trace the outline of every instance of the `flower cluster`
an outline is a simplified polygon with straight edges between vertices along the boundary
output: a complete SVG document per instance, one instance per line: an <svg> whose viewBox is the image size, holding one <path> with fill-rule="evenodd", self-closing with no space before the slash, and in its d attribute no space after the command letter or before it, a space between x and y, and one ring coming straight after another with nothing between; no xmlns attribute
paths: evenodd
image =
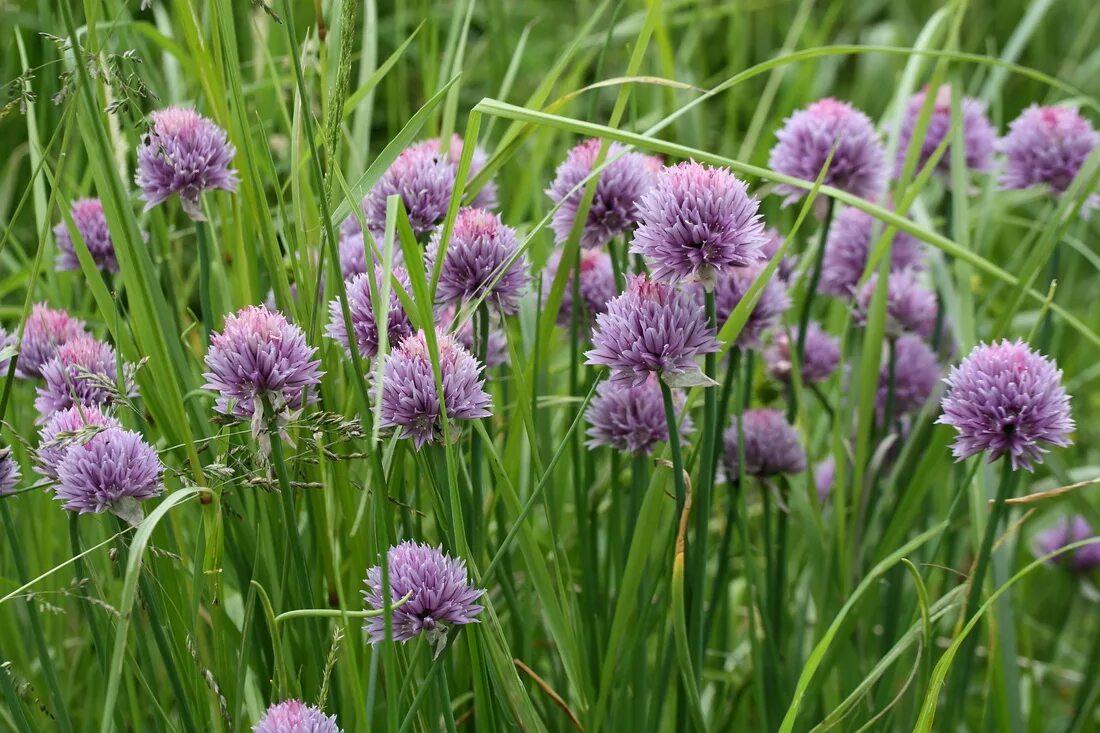
<svg viewBox="0 0 1100 733"><path fill-rule="evenodd" d="M0 447L0 497L13 492L21 476L21 472L19 466L14 457L10 448L4 447Z"/></svg>
<svg viewBox="0 0 1100 733"><path fill-rule="evenodd" d="M798 474L806 469L806 455L797 432L779 411L772 409L749 409L742 414L740 427L735 417L734 423L724 434L726 472L731 481L736 480L739 470L741 449L738 429L744 438L743 450L746 476L767 477L785 474Z"/></svg>
<svg viewBox="0 0 1100 733"><path fill-rule="evenodd" d="M661 391L655 375L651 375L639 384L611 380L600 383L586 413L586 418L590 425L587 433L589 447L607 446L624 453L649 454L656 443L668 441L668 428ZM681 437L689 434L693 428L690 416L682 413L678 415ZM676 395L677 410L682 412L683 400L678 391Z"/></svg>
<svg viewBox="0 0 1100 733"><path fill-rule="evenodd" d="M498 216L487 210L475 208L464 208L458 212L453 231L442 262L436 296L439 303L462 303L484 298L501 313L512 314L518 310L520 299L529 280L526 263L520 252L518 239L514 230L503 224ZM431 239L426 252L425 267L431 272L439 255L442 231L437 230Z"/></svg>
<svg viewBox="0 0 1100 733"><path fill-rule="evenodd" d="M872 247L876 245L882 229L871 215L857 208L849 207L840 211L833 222L828 235L822 257L822 271L819 286L820 292L839 297L851 297L869 264ZM921 267L923 253L917 240L905 232L897 231L893 235L890 251L891 271Z"/></svg>
<svg viewBox="0 0 1100 733"><path fill-rule="evenodd" d="M33 306L32 311L24 325L17 366L17 375L28 379L41 376L42 367L55 355L58 348L68 342L85 334L85 323L81 320L71 317L66 311L51 309L42 302Z"/></svg>
<svg viewBox="0 0 1100 733"><path fill-rule="evenodd" d="M1000 181L1003 188L1020 189L1036 186L1047 186L1055 195L1065 192L1094 148L1100 143L1100 136L1089 121L1072 108L1065 107L1032 105L1010 124L1010 131L998 144L998 148L1005 156L1007 164Z"/></svg>
<svg viewBox="0 0 1100 733"><path fill-rule="evenodd" d="M968 169L978 171L988 171L991 167L997 136L996 130L987 116L984 103L972 97L963 97L959 102L965 164ZM917 171L925 166L934 152L952 130L951 96L952 92L950 85L942 85L938 89L924 133L923 139L918 145ZM920 114L926 102L928 89L923 89L908 100L903 119L894 175L899 175L913 140ZM951 169L950 142L937 162L935 171L942 176L947 176Z"/></svg>
<svg viewBox="0 0 1100 733"><path fill-rule="evenodd" d="M805 335L804 352L800 373L802 382L806 384L818 383L826 380L837 370L840 360L840 345L835 338L823 330L817 322L809 321ZM798 341L798 333L781 331L774 336L771 346L763 352L768 372L773 378L782 381L789 381L794 361L791 354L791 341Z"/></svg>
<svg viewBox="0 0 1100 733"><path fill-rule="evenodd" d="M200 195L207 190L220 189L232 192L236 191L239 181L235 170L229 167L236 152L225 131L212 121L202 116L193 109L173 106L153 113L149 128L138 149L135 182L141 189L147 211L178 193L183 211L193 220L200 221L204 219L200 204Z"/></svg>
<svg viewBox="0 0 1100 733"><path fill-rule="evenodd" d="M653 184L658 166L650 156L628 151L619 143L610 143L606 151L605 166L600 173L595 192L588 211L580 242L582 248L596 248L635 225L639 219L638 202ZM561 244L567 241L577 215L585 187L582 183L591 173L602 142L597 139L588 139L571 149L566 158L557 168L554 179L546 193L559 208L553 214L551 225L557 243Z"/></svg>
<svg viewBox="0 0 1100 733"><path fill-rule="evenodd" d="M737 344L743 348L757 348L761 343L762 337L775 326L791 305L786 286L781 279L774 276L767 280L738 337ZM765 265L758 262L750 266L731 269L717 279L715 290L715 300L717 323L721 326L745 297L749 290L762 275Z"/></svg>
<svg viewBox="0 0 1100 733"><path fill-rule="evenodd" d="M425 331L420 330L404 340L386 356L380 388L375 390L380 402L381 428L397 428L403 437L411 437L417 450L427 443L438 443L443 439L442 412L445 408L448 420L471 420L490 416L490 399L481 377L482 365L450 334L440 331L435 332L443 391L442 408ZM452 438L457 439L459 431L453 427Z"/></svg>
<svg viewBox="0 0 1100 733"><path fill-rule="evenodd" d="M394 605L408 597L392 614L392 638L403 643L423 634L435 648L437 657L445 644L448 627L475 623L483 607L476 603L485 592L470 584L464 561L446 556L441 549L410 541L405 541L389 549L387 555L389 582L388 592L383 590L382 566L371 567L367 572L363 594L366 607L380 611L388 604ZM367 619L365 629L372 643L377 644L386 640L385 619L381 614Z"/></svg>
<svg viewBox="0 0 1100 733"><path fill-rule="evenodd" d="M345 283L352 325L358 350L364 359L372 359L378 351L379 339L374 303L376 298L381 298L384 275L383 267L375 267L373 276L363 273L356 275ZM390 284L386 322L387 343L392 346L399 343L411 334L412 330L408 316L401 304L392 283ZM336 298L329 303L330 318L326 334L341 345L350 353L351 343L348 337L342 304ZM394 268L391 275L408 291L410 287L407 274L403 268Z"/></svg>
<svg viewBox="0 0 1100 733"><path fill-rule="evenodd" d="M610 255L605 251L598 249L588 249L579 251L579 279L575 287L580 297L582 316L587 315L587 322L593 321L597 315L606 311L607 303L617 295L614 272ZM574 301L574 268L567 264L568 274L557 319L558 325L567 326L571 323ZM560 251L555 251L547 264L544 277L544 292L548 292L551 284L562 264Z"/></svg>
<svg viewBox="0 0 1100 733"><path fill-rule="evenodd" d="M122 428L117 420L101 411L96 405L75 405L64 410L57 411L50 416L39 432L39 442L37 452L37 461L42 473L53 479L57 479L57 468L71 447L82 443L100 431L111 428Z"/></svg>
<svg viewBox="0 0 1100 733"><path fill-rule="evenodd" d="M56 469L57 477L56 498L64 503L64 508L81 513L97 513L109 511L133 523L140 518L141 512L139 502L159 495L163 489L162 480L163 466L155 450L145 442L139 433L116 427L110 427L91 436L86 442L68 448Z"/></svg>
<svg viewBox="0 0 1100 733"><path fill-rule="evenodd" d="M115 254L114 247L100 200L95 197L76 200L72 205L71 216L74 224L98 269L110 272L118 272L119 268ZM63 220L53 228L54 234L58 247L56 269L60 271L79 270L80 264L75 250L75 246L67 225Z"/></svg>
<svg viewBox="0 0 1100 733"><path fill-rule="evenodd" d="M290 699L270 706L260 720L252 729L253 733L343 733L337 724L335 716L327 716L320 709L308 705L297 699Z"/></svg>
<svg viewBox="0 0 1100 733"><path fill-rule="evenodd" d="M120 392L127 395L132 392L132 367L123 365L123 389L119 390L115 384L118 367L114 350L111 346L88 335L80 335L58 347L53 358L44 364L41 371L45 384L37 389L36 408L43 417L75 405L90 406L102 406L111 403Z"/></svg>
<svg viewBox="0 0 1100 733"><path fill-rule="evenodd" d="M1063 519L1035 536L1032 550L1035 555L1041 557L1051 554L1071 544L1097 537L1096 533L1086 519L1079 515L1063 518ZM1100 568L1100 541L1059 555L1050 560L1051 564L1064 566L1076 573L1084 573Z"/></svg>

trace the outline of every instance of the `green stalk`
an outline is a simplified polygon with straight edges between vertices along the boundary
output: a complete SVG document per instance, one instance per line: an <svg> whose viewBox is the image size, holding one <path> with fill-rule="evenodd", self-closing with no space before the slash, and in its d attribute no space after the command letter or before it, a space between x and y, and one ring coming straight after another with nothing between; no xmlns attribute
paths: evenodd
<svg viewBox="0 0 1100 733"><path fill-rule="evenodd" d="M713 386L704 389L704 416L701 438L699 473L697 488L693 491L695 508L694 517L694 541L687 556L688 566L688 577L689 633L695 677L701 680L701 673L704 657L704 609L707 545L712 498L716 448L720 431L718 421L718 392ZM711 288L705 292L704 305L708 327L713 330L717 329L715 293ZM704 371L709 380L716 381L717 371L717 353L707 353L704 362Z"/></svg>
<svg viewBox="0 0 1100 733"><path fill-rule="evenodd" d="M824 251L832 222L835 208L835 198L829 197L827 201L827 208L821 231L820 241L815 256L811 278L804 296L799 319L799 325L797 345L797 368L801 369L804 359L806 335L815 296L822 272Z"/></svg>
<svg viewBox="0 0 1100 733"><path fill-rule="evenodd" d="M73 729L64 697L62 693L42 628L37 608L33 601L27 601L26 606L28 619L35 645L53 704L55 715L59 729L66 733L72 733ZM0 513L8 539L10 553L14 561L20 584L27 584L29 577L26 562L23 552L23 543L16 531L8 506L8 502L0 497ZM0 676L6 676L6 671L0 670Z"/></svg>
<svg viewBox="0 0 1100 733"><path fill-rule="evenodd" d="M201 317L206 343L209 342L210 335L214 328L214 312L211 294L211 273L209 243L207 235L205 221L196 221L195 226L199 265L199 285L200 307L202 311Z"/></svg>
<svg viewBox="0 0 1100 733"><path fill-rule="evenodd" d="M1019 481L1019 474L1005 457L1002 462L1002 474L991 514L985 528L974 571L970 577L968 590L960 618L965 621L969 621L978 607L994 541L1000 524L1006 513L1006 500L1014 491ZM957 657L953 678L946 700L944 730L953 729L966 697L965 692L970 679L977 639L976 633L965 639Z"/></svg>
<svg viewBox="0 0 1100 733"><path fill-rule="evenodd" d="M668 440L673 468L676 505L676 516L681 516L686 496L686 488L683 473L683 464L678 426L670 388L663 379L658 381L661 389L668 432Z"/></svg>
<svg viewBox="0 0 1100 733"><path fill-rule="evenodd" d="M470 444L470 472L472 504L471 515L468 519L469 542L475 557L481 558L484 541L483 522L484 492L482 472L482 451L481 436L475 431L471 431ZM484 300L478 305L474 318L476 355L482 365L486 365L490 328L490 315L487 304ZM492 436L492 420L485 420L486 431Z"/></svg>

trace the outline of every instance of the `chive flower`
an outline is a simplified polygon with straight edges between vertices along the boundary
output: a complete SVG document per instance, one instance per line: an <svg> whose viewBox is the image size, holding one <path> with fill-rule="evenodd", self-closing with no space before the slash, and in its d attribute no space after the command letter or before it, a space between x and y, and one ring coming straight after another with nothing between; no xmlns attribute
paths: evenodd
<svg viewBox="0 0 1100 733"><path fill-rule="evenodd" d="M43 365L54 357L58 348L69 341L86 334L84 321L74 318L67 311L50 309L46 304L40 303L33 306L31 313L24 325L17 364L17 374L23 378L40 377Z"/></svg>
<svg viewBox="0 0 1100 733"><path fill-rule="evenodd" d="M618 294L610 255L602 249L580 250L579 281L576 288L580 297L582 319L587 314L587 321L594 321L595 316L606 311L607 303ZM568 327L572 320L575 267L571 264L566 263L569 270L556 322L563 327ZM548 261L543 282L543 294L545 298L561 265L561 251L554 251Z"/></svg>
<svg viewBox="0 0 1100 733"><path fill-rule="evenodd" d="M877 244L884 228L871 215L855 207L845 207L835 218L830 229L822 256L822 270L819 285L820 292L837 297L852 297L868 265L872 247ZM923 252L920 243L909 234L901 231L894 231L890 252L891 272L908 268L919 269L922 265Z"/></svg>
<svg viewBox="0 0 1100 733"><path fill-rule="evenodd" d="M1096 533L1086 519L1081 514L1063 518L1054 525L1038 533L1034 538L1032 549L1033 554L1038 557L1046 556L1071 544L1096 537ZM1057 556L1048 561L1053 565L1063 565L1075 573L1087 573L1100 567L1100 543L1084 546Z"/></svg>
<svg viewBox="0 0 1100 733"><path fill-rule="evenodd" d="M987 453L990 461L1006 455L1014 470L1032 470L1035 463L1040 463L1049 446L1068 446L1071 442L1068 434L1076 427L1070 413L1069 398L1061 381L1062 373L1053 360L1032 349L1023 340L980 343L957 366L953 367L945 381L948 387L942 403L943 413L938 421L956 428L958 434L952 451L959 461L978 453Z"/></svg>
<svg viewBox="0 0 1100 733"><path fill-rule="evenodd" d="M215 123L192 109L172 106L152 113L149 128L137 150L137 169L134 180L142 192L146 212L178 193L183 211L194 221L204 221L199 198L204 191L216 189L235 192L239 182L236 171L229 167L236 152L225 131Z"/></svg>
<svg viewBox="0 0 1100 733"><path fill-rule="evenodd" d="M961 118L959 122L962 131L965 165L968 170L987 171L991 169L998 134L987 116L984 102L972 97L964 97L958 102ZM923 140L919 142L919 152L915 170L919 171L925 166L934 152L951 132L951 86L942 84L938 89L925 130ZM895 177L900 174L915 133L919 115L927 99L927 87L911 97L906 106L903 118L895 169ZM943 177L949 176L951 169L951 150L949 142L937 164L935 172Z"/></svg>
<svg viewBox="0 0 1100 733"><path fill-rule="evenodd" d="M345 283L349 309L357 347L363 359L371 359L377 354L379 342L374 302L370 291L373 286L377 298L381 298L384 281L384 269L376 265L373 276L363 273L355 276ZM390 283L386 324L387 343L392 347L413 333L409 319L395 291L395 285ZM338 299L334 299L329 304L330 318L326 331L330 338L344 346L346 352L350 354L350 341L347 334L342 305ZM391 270L392 275L408 291L410 287L407 272L402 268L396 267Z"/></svg>
<svg viewBox="0 0 1100 733"><path fill-rule="evenodd" d="M803 472L806 466L806 456L797 431L787 421L783 414L773 409L750 409L743 412L741 429L744 439L745 472L747 476L767 477L785 474L793 475ZM739 439L737 422L735 417L732 426L724 433L725 463L727 476L731 482L737 479L739 467Z"/></svg>
<svg viewBox="0 0 1100 733"><path fill-rule="evenodd" d="M84 443L92 436L101 431L110 428L121 428L120 423L93 405L74 405L66 409L54 412L39 431L39 441L36 453L38 466L43 474L52 479L57 479L57 468L71 446Z"/></svg>
<svg viewBox="0 0 1100 733"><path fill-rule="evenodd" d="M252 729L253 733L343 733L337 724L335 716L326 716L323 711L296 699L290 699L270 706L260 720Z"/></svg>
<svg viewBox="0 0 1100 733"><path fill-rule="evenodd" d="M12 493L15 489L21 476L20 468L10 448L0 446L0 496Z"/></svg>
<svg viewBox="0 0 1100 733"><path fill-rule="evenodd" d="M1035 186L1045 186L1056 195L1066 191L1093 150L1100 142L1100 137L1089 120L1073 108L1056 106L1039 106L1033 104L1026 109L1011 123L1008 134L999 141L998 148L1005 156L1007 163L1000 180L1001 187L1008 189L1023 189Z"/></svg>
<svg viewBox="0 0 1100 733"><path fill-rule="evenodd" d="M54 412L66 409L74 405L89 406L104 406L111 403L119 396L116 384L117 367L115 351L111 346L88 335L81 335L58 347L55 356L44 365L41 371L45 384L37 389L35 407L40 414L40 420L45 420ZM129 395L133 390L133 368L129 365L123 365L124 394Z"/></svg>
<svg viewBox="0 0 1100 733"><path fill-rule="evenodd" d="M82 444L72 446L64 455L57 467L56 499L64 502L64 509L82 513L100 513L109 511L134 524L141 520L140 502L157 496L163 491L162 478L164 467L155 451L137 432L111 427L95 434Z"/></svg>
<svg viewBox="0 0 1100 733"><path fill-rule="evenodd" d="M99 269L114 273L119 270L113 243L101 203L98 198L85 198L74 201L71 210L71 217L93 260ZM58 249L55 268L59 271L80 271L80 264L75 249L75 245L65 221L60 221L53 230Z"/></svg>
<svg viewBox="0 0 1100 733"><path fill-rule="evenodd" d="M715 277L732 269L747 266L761 259L764 242L764 226L759 213L759 202L748 193L747 185L727 169L708 167L692 161L663 169L652 188L642 195L638 205L641 222L634 234L630 251L643 256L652 269L652 278L659 281L697 280L707 285L713 284Z"/></svg>
<svg viewBox="0 0 1100 733"><path fill-rule="evenodd" d="M934 352L923 339L913 334L906 334L895 341L892 413L894 417L919 411L934 392L942 373L941 367ZM884 350L878 380L876 396L876 410L880 419L884 419L891 381L888 351Z"/></svg>
<svg viewBox="0 0 1100 733"><path fill-rule="evenodd" d="M657 443L668 442L668 431L662 393L655 375L651 375L639 384L609 380L600 383L585 415L589 424L587 445L591 448L606 446L623 453L640 454L650 454ZM690 416L677 416L681 435L686 436L694 429ZM678 413L682 411L684 399L678 390L673 399Z"/></svg>
<svg viewBox="0 0 1100 733"><path fill-rule="evenodd" d="M838 340L823 330L816 321L810 321L806 331L803 361L800 371L803 384L813 384L825 381L837 370L840 360L840 346ZM767 371L773 378L783 382L789 382L794 360L791 353L791 344L798 341L798 333L796 328L790 332L778 331L775 335L771 345L763 352Z"/></svg>
<svg viewBox="0 0 1100 733"><path fill-rule="evenodd" d="M529 281L526 260L519 252L520 245L514 229L503 224L498 215L483 209L466 208L459 210L454 227L442 264L435 297L440 304L469 302L484 297L486 302L503 314L514 314L518 309L520 300ZM438 258L442 231L437 229L430 240L425 257L425 268L431 273Z"/></svg>
<svg viewBox="0 0 1100 733"><path fill-rule="evenodd" d="M743 349L760 347L762 336L776 326L791 304L786 285L773 273L764 286L737 339L736 344ZM732 268L718 277L715 288L715 305L717 322L719 329L746 296L749 290L762 275L765 268L764 263L758 262L746 267Z"/></svg>

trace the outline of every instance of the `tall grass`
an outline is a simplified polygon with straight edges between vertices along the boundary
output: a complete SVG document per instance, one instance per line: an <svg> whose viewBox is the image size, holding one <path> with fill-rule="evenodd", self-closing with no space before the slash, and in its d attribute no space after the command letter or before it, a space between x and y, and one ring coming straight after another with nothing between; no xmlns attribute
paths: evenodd
<svg viewBox="0 0 1100 733"><path fill-rule="evenodd" d="M10 81L0 131L8 155L0 164L0 325L14 333L37 301L69 309L140 368L136 404L118 415L156 447L167 467L166 490L135 529L104 515L68 515L34 472L34 382L0 374L0 437L24 469L20 491L0 498L0 727L15 730L249 730L269 704L294 696L336 715L344 730L931 730L1090 731L1100 726L1100 636L1094 580L1032 557L1033 534L1071 512L1100 527L1093 414L1098 400L1100 226L1081 209L1100 178L1100 154L1094 154L1065 197L997 190L995 174L966 178L959 144L936 152L953 163L946 183L910 153L885 205L767 168L774 133L791 112L824 95L849 100L877 120L894 160L904 102L924 84L947 84L984 100L999 131L1030 103L1072 102L1100 121L1100 10L1088 2L949 2L940 7L901 0L801 0L743 3L575 0L412 2L187 0L39 2L0 8L0 78ZM546 187L569 148L584 136L603 139L597 167L609 162L612 141L665 158L725 166L748 182L799 263L787 325L797 337L802 311L841 337L845 366L823 385L776 388L757 357L733 346L765 281L760 280L718 330L723 350L704 365L721 387L685 390L698 432L687 441L635 459L585 445L585 412L604 373L583 363L584 324L557 325L570 268L551 279L541 269L555 247L575 263L582 226L554 245ZM420 450L381 429L371 386L382 371L323 337L330 298L346 299L337 254L338 227L408 144L456 132L490 152L488 166L474 176L467 144L440 239L445 250L459 210L493 177L504 222L516 228L536 279L518 314L503 325L509 360L487 372L494 416L463 428L445 419L446 442ZM1072 448L1053 451L1035 474L1021 474L991 547L985 586L969 588L998 487L1000 466L953 460L935 399L896 436L875 425L876 388L886 346L885 277L861 326L843 301L815 296L813 265L826 225L815 213L827 201L862 209L879 221L869 272L887 273L895 234L905 232L924 244L957 359L982 339L1028 337L1062 366L1078 424ZM316 400L262 459L247 426L214 419L213 395L201 389L208 332L269 294L319 349L325 375ZM479 623L454 629L439 657L425 640L369 645L362 624L364 575L399 538L442 544L486 591ZM204 195L205 224L190 222L174 201L144 213L133 183L134 154L149 112L169 104L193 105L229 132L240 191ZM723 431L761 403L790 407L812 467L778 487L718 471ZM380 247L387 274L403 254L411 284L383 278L379 303L395 291L414 325L427 329L437 382L441 382L433 297L441 272L426 265L401 201L392 198ZM79 272L55 272L55 224L75 229L70 204L89 194L101 198L122 271L101 273L81 244ZM824 504L814 492L813 463L836 457L835 490ZM782 207L776 184L796 184L810 193L799 205ZM472 303L455 317L481 326L485 310ZM595 175L582 188L585 208L596 193Z"/></svg>

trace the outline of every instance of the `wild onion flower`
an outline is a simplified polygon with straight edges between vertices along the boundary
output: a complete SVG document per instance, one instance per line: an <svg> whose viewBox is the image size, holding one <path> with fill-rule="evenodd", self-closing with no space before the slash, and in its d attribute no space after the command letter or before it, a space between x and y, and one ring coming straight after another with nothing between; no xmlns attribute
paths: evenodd
<svg viewBox="0 0 1100 733"><path fill-rule="evenodd" d="M1010 125L1009 133L1000 140L997 147L1006 156L1007 164L1000 181L1002 187L1008 189L1022 189L1045 184L1055 195L1065 192L1094 148L1100 143L1100 137L1089 120L1072 108L1053 106L1039 106L1034 104L1025 109Z"/></svg>
<svg viewBox="0 0 1100 733"><path fill-rule="evenodd" d="M587 364L609 366L612 371L611 379L641 384L652 372L661 377L698 373L700 369L695 361L697 356L718 351L720 346L715 337L715 331L707 325L704 313L691 294L677 291L667 284L647 281L644 274L629 279L626 291L608 302L606 312L597 315L597 324L592 337L593 349L586 352Z"/></svg>
<svg viewBox="0 0 1100 733"><path fill-rule="evenodd" d="M239 183L236 171L229 167L236 152L223 129L191 108L171 107L152 113L150 126L137 151L137 169L134 182L141 188L146 212L175 194L179 194L183 210L193 221L204 220L200 204L200 195L207 190L218 189L235 192Z"/></svg>
<svg viewBox="0 0 1100 733"><path fill-rule="evenodd" d="M518 310L520 299L529 280L526 259L519 252L519 242L514 229L503 224L497 215L483 209L466 208L459 210L452 235L446 250L435 295L439 303L459 303L472 301L483 297L502 314L512 314ZM430 273L439 254L441 231L437 230L432 237L426 250L425 267Z"/></svg>
<svg viewBox="0 0 1100 733"><path fill-rule="evenodd" d="M413 230L418 237L431 232L445 217L456 180L458 167L464 143L460 136L454 134L447 153L440 152L440 140L435 138L418 142L401 152L380 179L367 194L362 203L364 217L369 228L381 232L385 227L387 198L395 194L401 197ZM478 193L471 205L477 208L491 209L496 207L496 186L491 180ZM479 148L475 148L467 181L483 170L488 161L488 155ZM351 216L341 225L342 233L346 235L359 232L362 226L355 216Z"/></svg>
<svg viewBox="0 0 1100 733"><path fill-rule="evenodd" d="M73 446L67 450L57 468L56 498L64 502L65 509L82 513L98 513L109 511L134 524L140 520L142 514L139 502L159 495L163 491L162 478L164 468L155 450L136 432L113 427L97 433L82 444Z"/></svg>
<svg viewBox="0 0 1100 733"><path fill-rule="evenodd" d="M888 336L896 338L906 332L915 333L927 338L932 334L939 306L935 294L920 282L914 270L907 268L890 274L887 284L886 321L886 332ZM872 276L860 291L856 309L857 320L865 325L877 283L878 278L877 274Z"/></svg>
<svg viewBox="0 0 1100 733"><path fill-rule="evenodd" d="M822 263L822 271L819 286L820 292L839 297L851 297L868 264L872 247L876 245L883 231L882 225L877 225L874 217L855 207L845 207L834 219L827 238ZM921 246L915 238L905 232L894 231L891 245L891 271L920 267L922 262Z"/></svg>
<svg viewBox="0 0 1100 733"><path fill-rule="evenodd" d="M791 304L785 283L773 275L764 286L739 335L736 344L743 348L754 348L760 345L762 336L776 325ZM716 316L719 327L726 321L764 271L765 264L758 262L746 267L732 268L718 277L715 288Z"/></svg>
<svg viewBox="0 0 1100 733"><path fill-rule="evenodd" d="M18 353L17 344L18 342L15 333L9 334L4 328L0 327L0 381L6 379L12 353Z"/></svg>
<svg viewBox="0 0 1100 733"><path fill-rule="evenodd" d="M265 420L263 400L267 398L276 416L284 418L304 405L307 390L320 382L321 375L315 349L309 346L301 329L288 321L284 315L261 306L250 306L226 317L222 332L211 334L211 343L205 358L204 388L217 392L216 408L221 414L253 419L253 432L259 437Z"/></svg>
<svg viewBox="0 0 1100 733"><path fill-rule="evenodd" d="M97 433L109 428L121 428L120 423L94 405L75 405L63 410L54 412L39 431L39 444L36 452L37 462L43 474L53 479L57 479L57 468L67 452L74 445L81 444Z"/></svg>
<svg viewBox="0 0 1100 733"><path fill-rule="evenodd" d="M43 421L52 413L78 404L84 406L103 406L115 401L119 391L115 383L117 372L115 351L111 346L88 335L82 335L58 347L55 356L43 366L41 372L46 384L37 389L35 405ZM123 393L129 395L133 389L133 368L125 364L123 370L124 384Z"/></svg>
<svg viewBox="0 0 1100 733"><path fill-rule="evenodd" d="M364 273L355 276L345 284L351 320L358 349L364 359L371 359L377 354L379 342L374 303L371 294L371 287L375 289L376 297L381 299L385 273L382 267L375 266L373 277ZM394 284L390 283L386 325L387 343L392 347L413 333L409 319L396 294ZM326 331L328 336L345 347L350 354L350 343L346 329L342 305L337 298L329 303L330 319ZM407 273L403 268L394 267L391 274L409 291L410 287Z"/></svg>
<svg viewBox="0 0 1100 733"><path fill-rule="evenodd" d="M98 198L77 199L72 205L71 217L92 258L99 269L111 272L118 272L119 268L113 244L101 203ZM66 224L63 220L55 226L53 231L58 247L56 266L57 271L80 270L80 264L75 249L75 245Z"/></svg>
<svg viewBox="0 0 1100 733"><path fill-rule="evenodd" d="M1047 445L1066 446L1070 444L1069 433L1076 427L1070 415L1069 398L1061 382L1062 373L1054 361L1033 350L1022 339L1014 342L1004 340L990 344L981 343L957 366L952 368L946 380L949 389L943 399L943 414L937 421L957 428L958 434L952 451L959 461L980 452L988 452L990 461L1007 455L1015 471L1021 467L1031 471L1034 463L1041 463Z"/></svg>
<svg viewBox="0 0 1100 733"><path fill-rule="evenodd" d="M10 448L6 447L0 447L0 496L12 493L21 477L21 473L20 468Z"/></svg>
<svg viewBox="0 0 1100 733"><path fill-rule="evenodd" d="M848 103L826 97L791 115L777 133L777 142L770 154L769 167L777 172L809 182L817 179L835 145L835 150L823 182L867 200L877 198L884 188L887 170L884 147L870 118ZM800 200L808 190L780 183L775 192L786 196L786 205Z"/></svg>
<svg viewBox="0 0 1100 733"><path fill-rule="evenodd" d="M1036 535L1031 550L1036 557L1043 557L1074 543L1093 538L1097 536L1089 523L1082 515L1063 518L1054 525ZM1049 561L1052 565L1065 565L1074 573L1084 573L1100 568L1100 543L1084 546L1072 551L1060 554Z"/></svg>
<svg viewBox="0 0 1100 733"><path fill-rule="evenodd" d="M638 202L654 183L655 173L649 156L634 152L625 152L625 148L617 143L611 143L606 151L605 163L609 162L600 174L586 219L580 242L582 248L596 248L635 225L638 220ZM592 171L601 143L599 139L587 139L570 150L566 158L557 168L554 180L545 192L555 204L562 203L553 215L550 226L554 233L556 243L561 244L568 240L586 185L579 185Z"/></svg>
<svg viewBox="0 0 1100 733"><path fill-rule="evenodd" d="M712 285L716 276L733 268L745 267L761 259L764 242L764 226L758 212L759 202L748 194L747 185L725 168L712 168L693 162L685 162L663 170L652 187L641 198L638 207L641 222L634 234L630 251L643 256L653 269L652 278L659 281L697 280Z"/></svg>
<svg viewBox="0 0 1100 733"><path fill-rule="evenodd" d="M379 611L387 604L393 605L408 596L408 600L392 612L393 640L406 642L421 634L435 647L435 656L439 655L445 645L449 627L477 623L477 616L483 609L476 601L486 592L470 584L464 561L445 555L441 549L411 541L404 541L388 550L389 592L383 593L381 566L372 566L367 573L363 594L366 607ZM372 644L385 642L385 618L380 615L366 619L365 629Z"/></svg>
<svg viewBox="0 0 1100 733"><path fill-rule="evenodd" d="M367 273L367 253L364 242L364 236L362 230L346 235L341 235L338 245L338 252L341 272L345 280L351 280L355 275Z"/></svg>
<svg viewBox="0 0 1100 733"><path fill-rule="evenodd" d="M318 708L308 705L297 699L290 699L270 706L261 719L252 729L253 733L343 733L337 724L335 716L327 716Z"/></svg>
<svg viewBox="0 0 1100 733"><path fill-rule="evenodd" d="M787 421L783 414L773 409L750 409L743 413L741 427L744 437L745 473L750 476L765 477L783 474L798 474L806 469L806 456L797 432ZM724 433L725 460L727 476L732 482L738 474L739 462L739 443L738 426L734 417L733 425Z"/></svg>
<svg viewBox="0 0 1100 733"><path fill-rule="evenodd" d="M59 346L85 334L85 322L72 317L64 310L52 310L42 302L33 306L32 311L24 326L17 365L17 374L24 378L32 378L40 376L43 365L54 357Z"/></svg>
<svg viewBox="0 0 1100 733"><path fill-rule="evenodd" d="M386 356L381 387L380 406L380 427L398 429L402 437L412 438L418 451L424 444L441 442L443 438L441 407L425 332L421 329L404 340ZM456 422L489 417L491 399L484 389L484 382L481 377L482 365L450 334L437 330L436 337L443 390L443 401L448 419L451 423L451 439L457 439L460 431Z"/></svg>
<svg viewBox="0 0 1100 733"><path fill-rule="evenodd" d="M907 334L897 339L895 345L892 413L894 417L919 411L927 401L935 389L942 372L934 351L917 335ZM884 348L876 396L876 408L880 419L884 419L886 405L890 387L890 369L888 353Z"/></svg>
<svg viewBox="0 0 1100 733"><path fill-rule="evenodd" d="M802 382L806 384L819 383L829 378L836 370L840 361L840 344L835 338L823 330L817 322L810 321L806 330L804 356L800 371ZM774 378L780 381L789 381L793 364L790 347L792 341L797 342L798 333L796 328L789 334L785 331L780 331L775 334L771 346L764 351L764 358L768 373Z"/></svg>
<svg viewBox="0 0 1100 733"><path fill-rule="evenodd" d="M591 448L607 446L624 453L650 454L655 444L668 441L668 429L661 389L655 375L651 375L639 384L611 381L601 382L586 412L586 419L589 424L587 445ZM685 436L692 431L693 425L690 416L677 414L681 435ZM682 412L684 399L678 390L674 402L677 412Z"/></svg>
<svg viewBox="0 0 1100 733"><path fill-rule="evenodd" d="M966 169L978 171L988 171L992 166L994 149L997 141L997 133L986 113L985 104L979 100L971 97L963 97L959 102ZM921 170L947 135L952 134L951 103L951 86L942 84L938 90L919 149L915 171ZM895 169L895 177L901 173L928 90L924 88L909 99L903 116ZM951 151L949 143L936 165L935 172L946 177L951 172Z"/></svg>
<svg viewBox="0 0 1100 733"><path fill-rule="evenodd" d="M583 310L581 312L582 322L586 326L589 321L594 321L595 316L606 311L606 303L617 295L617 291L611 257L606 251L599 249L580 250L580 275L577 288ZM556 322L562 326L569 326L572 318L574 284L573 280L575 268L570 264L566 264L569 270ZM544 298L549 291L552 282L561 266L561 251L555 250L548 261L543 282Z"/></svg>

